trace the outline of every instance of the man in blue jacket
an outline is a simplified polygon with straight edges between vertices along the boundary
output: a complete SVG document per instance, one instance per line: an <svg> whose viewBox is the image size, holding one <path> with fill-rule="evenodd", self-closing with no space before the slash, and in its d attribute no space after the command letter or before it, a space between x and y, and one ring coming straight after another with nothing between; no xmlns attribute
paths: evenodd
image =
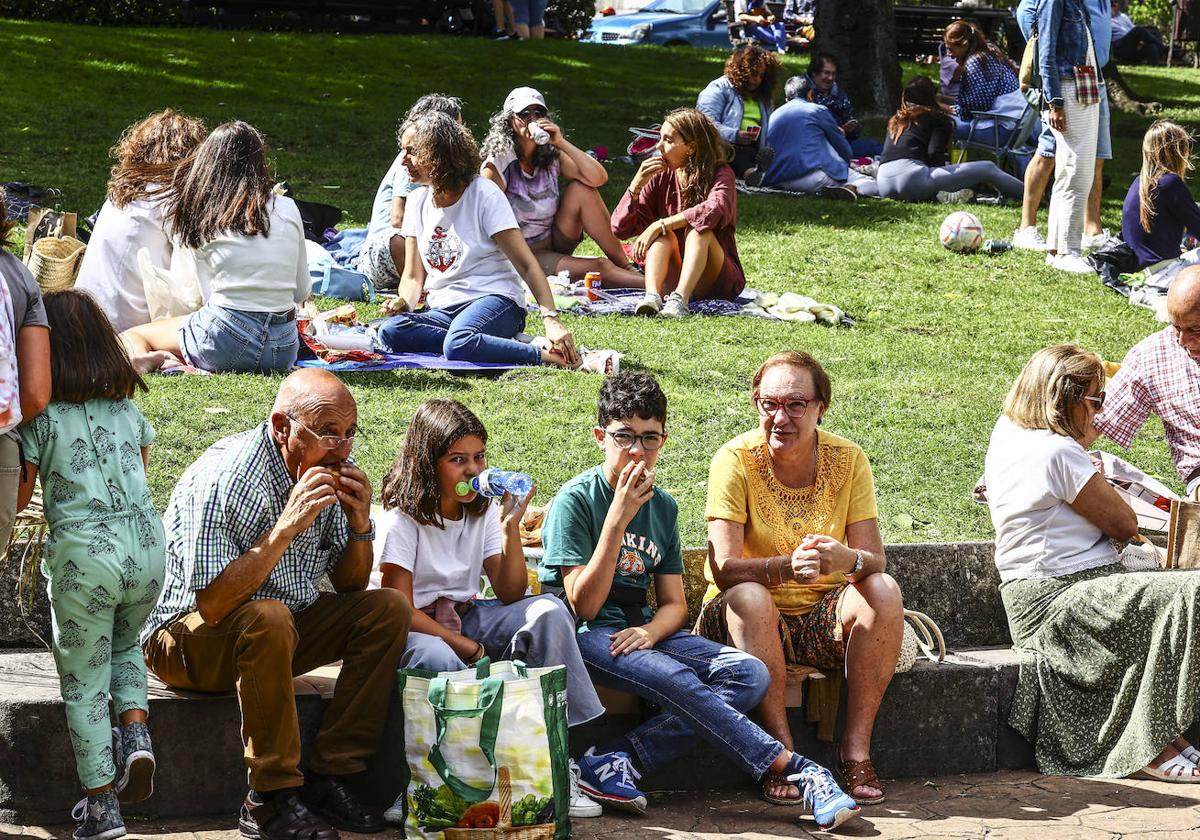
<svg viewBox="0 0 1200 840"><path fill-rule="evenodd" d="M775 111L769 124L767 142L775 152L774 159L764 178L764 185L780 189L854 202L858 195L879 196L874 179L859 175L848 167L852 154L850 143L840 129L832 112L826 107L812 102L812 81L807 75L789 78L785 88L785 104Z"/></svg>

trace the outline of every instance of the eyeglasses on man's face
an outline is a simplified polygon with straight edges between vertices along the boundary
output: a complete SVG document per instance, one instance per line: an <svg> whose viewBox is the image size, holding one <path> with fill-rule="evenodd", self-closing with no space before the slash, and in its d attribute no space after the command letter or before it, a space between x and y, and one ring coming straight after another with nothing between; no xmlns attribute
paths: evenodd
<svg viewBox="0 0 1200 840"><path fill-rule="evenodd" d="M288 418L311 436L326 449L332 450L348 444L352 447L358 440L364 439L364 434L361 429L353 426L348 435L342 436L320 434L312 430L291 414L287 414Z"/></svg>

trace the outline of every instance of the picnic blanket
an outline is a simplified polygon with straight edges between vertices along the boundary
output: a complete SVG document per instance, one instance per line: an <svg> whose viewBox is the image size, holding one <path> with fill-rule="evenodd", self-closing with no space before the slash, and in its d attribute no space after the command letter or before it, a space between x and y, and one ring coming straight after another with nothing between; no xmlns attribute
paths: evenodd
<svg viewBox="0 0 1200 840"><path fill-rule="evenodd" d="M793 292L778 294L745 288L735 301L721 300L694 300L689 303L689 312L696 315L719 316L750 316L773 320L787 320L803 322L817 322L830 325L853 326L856 322L836 305L823 303ZM599 301L587 300L585 289L573 287L568 288L555 283L555 300L560 308L578 315L633 315L637 304L645 293L639 289L601 289ZM529 309L538 308L535 301Z"/></svg>

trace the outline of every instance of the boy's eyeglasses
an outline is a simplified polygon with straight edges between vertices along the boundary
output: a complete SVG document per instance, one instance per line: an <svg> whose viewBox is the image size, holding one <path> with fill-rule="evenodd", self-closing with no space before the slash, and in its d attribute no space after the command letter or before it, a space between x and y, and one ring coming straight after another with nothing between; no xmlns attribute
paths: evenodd
<svg viewBox="0 0 1200 840"><path fill-rule="evenodd" d="M313 437L325 448L331 450L338 448L348 443L352 448L357 441L365 438L364 434L361 429L356 428L352 430L350 434L344 437L331 435L322 435L315 432L306 426L294 416L287 414L288 418Z"/></svg>
<svg viewBox="0 0 1200 840"><path fill-rule="evenodd" d="M630 449L636 440L645 451L655 451L660 449L664 440L664 436L658 433L648 432L640 435L625 431L612 432L605 429L605 434L613 439L614 443L621 449Z"/></svg>
<svg viewBox="0 0 1200 840"><path fill-rule="evenodd" d="M768 397L756 397L754 402L760 414L764 417L774 415L782 408L789 418L797 419L803 417L806 411L810 401L803 399L780 399Z"/></svg>
<svg viewBox="0 0 1200 840"><path fill-rule="evenodd" d="M548 113L547 109L539 107L531 107L515 114L521 119L527 123L535 119L539 119L547 117Z"/></svg>

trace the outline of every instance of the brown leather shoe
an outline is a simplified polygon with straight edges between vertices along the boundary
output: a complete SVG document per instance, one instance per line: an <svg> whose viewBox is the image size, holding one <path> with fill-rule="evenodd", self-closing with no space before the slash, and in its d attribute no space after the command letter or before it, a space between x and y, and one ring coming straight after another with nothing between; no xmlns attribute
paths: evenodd
<svg viewBox="0 0 1200 840"><path fill-rule="evenodd" d="M264 840L340 840L340 833L321 818L309 810L299 797L299 789L288 789L276 793L266 800L253 790L249 792L242 806L239 818L239 831L243 837Z"/></svg>

